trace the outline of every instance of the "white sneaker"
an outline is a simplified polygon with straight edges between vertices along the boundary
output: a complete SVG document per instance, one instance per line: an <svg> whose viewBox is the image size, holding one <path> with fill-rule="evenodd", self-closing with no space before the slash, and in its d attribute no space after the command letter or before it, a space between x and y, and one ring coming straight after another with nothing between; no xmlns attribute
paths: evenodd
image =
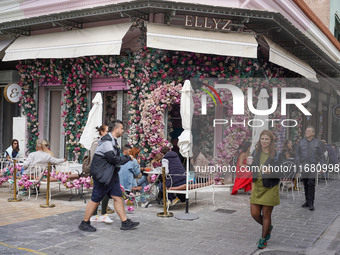
<svg viewBox="0 0 340 255"><path fill-rule="evenodd" d="M101 215L99 219L100 219L100 222L103 222L108 224L113 223L113 220L111 219L110 218L106 213L105 215Z"/></svg>
<svg viewBox="0 0 340 255"><path fill-rule="evenodd" d="M100 219L101 216L97 215L93 216L91 216L90 221L93 222L101 222Z"/></svg>

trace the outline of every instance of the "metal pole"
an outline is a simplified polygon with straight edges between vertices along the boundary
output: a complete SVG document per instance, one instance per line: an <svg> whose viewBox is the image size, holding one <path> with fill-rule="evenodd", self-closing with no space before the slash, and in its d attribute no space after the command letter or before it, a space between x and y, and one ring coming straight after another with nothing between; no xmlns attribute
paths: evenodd
<svg viewBox="0 0 340 255"><path fill-rule="evenodd" d="M188 154L186 167L187 168L186 171L186 209L185 213L188 213L189 211L189 195L188 191L189 181L189 156Z"/></svg>
<svg viewBox="0 0 340 255"><path fill-rule="evenodd" d="M13 165L14 171L13 169L14 181L14 198L10 198L9 197L8 202L18 202L23 200L21 198L17 198L17 172L16 165L17 161L15 160L13 160L14 166Z"/></svg>
<svg viewBox="0 0 340 255"><path fill-rule="evenodd" d="M166 198L166 193L165 176L165 167L162 167L162 174L163 190L163 212L157 213L157 216L160 217L173 217L173 213L167 211Z"/></svg>
<svg viewBox="0 0 340 255"><path fill-rule="evenodd" d="M55 207L55 204L50 204L50 177L51 163L48 163L47 176L47 183L46 204L44 205L40 205L40 207L45 208L51 207Z"/></svg>
<svg viewBox="0 0 340 255"><path fill-rule="evenodd" d="M185 213L177 214L175 216L176 219L183 220L194 220L199 219L199 216L195 215L197 214L189 213L189 195L188 191L189 181L189 156L187 159L187 169L186 174L187 172L186 187L186 208Z"/></svg>

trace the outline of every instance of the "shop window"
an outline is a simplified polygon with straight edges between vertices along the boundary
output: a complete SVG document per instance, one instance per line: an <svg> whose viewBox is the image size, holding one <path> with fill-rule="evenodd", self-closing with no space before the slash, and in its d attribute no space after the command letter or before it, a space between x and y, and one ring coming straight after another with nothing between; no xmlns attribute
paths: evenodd
<svg viewBox="0 0 340 255"><path fill-rule="evenodd" d="M334 31L334 35L340 43L340 18L338 14L336 12L335 17L335 22Z"/></svg>
<svg viewBox="0 0 340 255"><path fill-rule="evenodd" d="M104 77L99 77L91 80L91 84L92 100L96 94L96 92L101 92L103 100L103 123L110 124L114 120L119 119L123 121L125 130L128 130L129 128L127 124L129 120L129 108L128 101L127 86L124 80L120 78ZM128 135L126 131L120 140L119 138L118 141L123 147L127 142Z"/></svg>
<svg viewBox="0 0 340 255"><path fill-rule="evenodd" d="M96 78L92 79L91 90L92 92L107 91L114 91L127 90L127 87L125 82L124 79L118 78L113 78L111 77L107 78L99 77L101 78Z"/></svg>

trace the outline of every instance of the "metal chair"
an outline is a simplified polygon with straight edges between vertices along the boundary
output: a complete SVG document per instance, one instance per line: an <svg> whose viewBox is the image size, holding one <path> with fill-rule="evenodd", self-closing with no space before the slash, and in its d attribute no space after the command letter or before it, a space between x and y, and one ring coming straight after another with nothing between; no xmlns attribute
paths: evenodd
<svg viewBox="0 0 340 255"><path fill-rule="evenodd" d="M293 199L294 200L295 200L294 191L294 179L296 175L296 171L295 164L293 161L286 161L282 163L282 170L283 168L282 174L283 176L280 181L280 185L282 192L283 192L286 187L287 191L287 196L288 198L289 188L291 188Z"/></svg>

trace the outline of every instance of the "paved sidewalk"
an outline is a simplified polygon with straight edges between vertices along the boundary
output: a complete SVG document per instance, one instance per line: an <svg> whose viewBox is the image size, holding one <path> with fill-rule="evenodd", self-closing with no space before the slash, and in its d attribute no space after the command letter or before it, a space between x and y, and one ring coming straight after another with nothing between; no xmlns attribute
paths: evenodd
<svg viewBox="0 0 340 255"><path fill-rule="evenodd" d="M172 218L160 218L155 215L163 208L157 204L150 208L139 208L129 217L142 223L137 229L130 231L123 231L119 229L120 223L116 214L110 214L114 220L113 224L96 223L97 232L91 233L81 232L77 227L83 216L85 208L84 202L80 200L69 202L67 196L56 197L53 201L57 206L56 208L39 208L39 210L54 210L58 208L66 210L63 214L55 211L53 216L35 218L36 212L27 211L32 214L32 219L17 223L0 226L0 254L117 254L122 255L129 254L146 254L150 255L159 254L204 254L208 255L219 254L330 254L340 254L340 201L339 197L340 189L340 180L329 180L327 187L323 181L316 189L315 211L312 212L305 208L301 208L304 198L303 192L296 194L294 202L290 192L288 198L286 192L281 195L281 204L273 210L273 223L274 227L271 239L266 250L258 250L256 244L260 236L261 228L251 217L249 211L249 196L245 193L240 192L238 196L231 196L229 192L216 190L215 197L215 205L212 204L212 193L199 193L197 203L190 204L190 212L197 214L200 218L195 221L183 221ZM6 195L0 189L0 200L3 208L0 208L0 218L8 204ZM182 204L170 210L175 214L184 212L185 206ZM28 201L24 201L28 208L33 205Z"/></svg>

